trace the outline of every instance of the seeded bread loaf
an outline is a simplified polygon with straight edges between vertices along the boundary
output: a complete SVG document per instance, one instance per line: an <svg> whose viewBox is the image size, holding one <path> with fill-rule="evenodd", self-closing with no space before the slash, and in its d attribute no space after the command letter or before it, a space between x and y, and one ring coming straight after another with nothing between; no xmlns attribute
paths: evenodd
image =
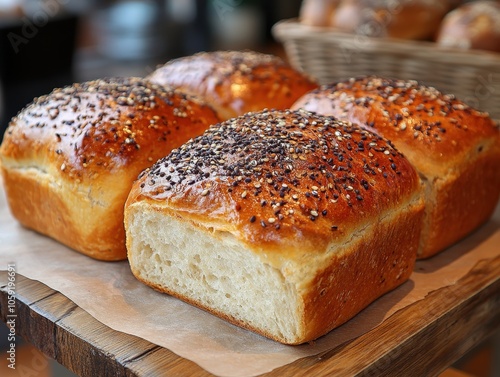
<svg viewBox="0 0 500 377"><path fill-rule="evenodd" d="M133 181L141 171L192 137L200 134L218 119L212 109L200 102L137 78L124 78L93 81L55 90L48 95L36 99L13 119L5 134L0 150L1 171L9 205L14 216L25 226L52 237L78 251L97 259L118 260L126 258L125 237L123 222L123 207Z"/></svg>
<svg viewBox="0 0 500 377"><path fill-rule="evenodd" d="M204 52L170 61L156 70L146 78L152 82L177 88L182 91L202 98L216 110L220 118L224 120L249 112L272 108L277 109L287 109L302 95L317 87L316 83L310 78L294 69L278 57L251 51L216 51L214 52Z"/></svg>
<svg viewBox="0 0 500 377"><path fill-rule="evenodd" d="M419 252L419 258L432 256L461 239L489 219L498 201L500 193L500 134L498 126L487 114L477 111L450 95L445 95L433 88L424 86L414 81L393 80L374 77L366 77L332 84L306 94L293 105L294 109L304 109L350 121L390 139L417 169L426 187L426 214Z"/></svg>
<svg viewBox="0 0 500 377"><path fill-rule="evenodd" d="M416 172L406 159L385 139L330 117L321 117L306 112L265 111L249 114L213 126L202 135L186 143L143 173L133 186L125 208L128 256L133 274L140 280L158 290L173 295L241 326L283 343L297 344L313 340L345 322L381 295L405 282L411 274L415 261L423 212L420 181Z"/></svg>

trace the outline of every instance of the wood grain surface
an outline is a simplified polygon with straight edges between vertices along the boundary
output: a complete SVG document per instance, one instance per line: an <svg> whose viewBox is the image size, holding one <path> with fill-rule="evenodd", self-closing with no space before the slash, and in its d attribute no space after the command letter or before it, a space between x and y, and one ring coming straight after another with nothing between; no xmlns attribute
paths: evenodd
<svg viewBox="0 0 500 377"><path fill-rule="evenodd" d="M490 260L481 261L456 284L430 293L426 298L397 312L371 331L336 348L315 356L303 358L270 372L266 376L431 376L438 374L500 328L500 257ZM82 377L111 376L213 376L196 364L180 357L168 350L136 337L113 330L99 322L61 294L38 282L30 280L18 275L16 279L17 333L44 353ZM3 270L0 274L0 315L3 320L7 320L7 273Z"/></svg>

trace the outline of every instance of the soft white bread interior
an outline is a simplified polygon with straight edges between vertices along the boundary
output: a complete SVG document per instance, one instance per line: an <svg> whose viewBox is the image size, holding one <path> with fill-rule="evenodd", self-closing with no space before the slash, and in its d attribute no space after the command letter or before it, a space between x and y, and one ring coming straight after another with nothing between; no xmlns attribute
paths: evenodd
<svg viewBox="0 0 500 377"><path fill-rule="evenodd" d="M203 135L188 142L157 163L135 182L125 207L125 222L129 263L134 276L159 291L168 293L217 315L235 324L286 344L299 344L318 338L348 320L381 295L404 283L411 274L416 256L423 212L420 181L416 172L406 159L384 139L333 118L316 116L308 112L266 111L253 113L213 126Z"/></svg>

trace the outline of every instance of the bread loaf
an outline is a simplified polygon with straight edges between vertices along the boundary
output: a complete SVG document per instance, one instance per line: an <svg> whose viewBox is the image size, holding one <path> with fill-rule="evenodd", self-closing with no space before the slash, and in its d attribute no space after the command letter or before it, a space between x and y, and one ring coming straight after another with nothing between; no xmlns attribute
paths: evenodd
<svg viewBox="0 0 500 377"><path fill-rule="evenodd" d="M352 33L374 37L385 37L417 40L434 38L442 19L450 8L449 1L419 0L341 0L334 14L332 25L340 30Z"/></svg>
<svg viewBox="0 0 500 377"><path fill-rule="evenodd" d="M390 139L417 169L426 186L426 215L419 252L419 258L429 257L458 241L489 219L498 201L500 190L500 135L498 127L488 114L477 111L450 95L445 95L433 88L424 86L414 81L393 80L376 77L365 77L332 84L306 94L293 105L294 110L300 108L326 115L332 115L346 121L350 121Z"/></svg>
<svg viewBox="0 0 500 377"><path fill-rule="evenodd" d="M133 186L125 210L128 255L132 272L138 279L160 291L168 293L217 315L233 323L283 343L297 344L313 340L345 322L378 297L406 281L411 274L416 256L423 211L420 181L416 172L406 159L385 139L330 117L321 117L307 112L264 111L248 114L213 126L201 136L186 143L143 173Z"/></svg>
<svg viewBox="0 0 500 377"><path fill-rule="evenodd" d="M5 134L0 150L1 169L9 206L14 216L25 226L55 239L82 253L101 260L118 260L126 258L123 207L133 181L141 171L192 137L200 134L219 119L211 108L195 100L137 78L124 78L93 81L55 90L48 95L40 97L20 112L12 121Z"/></svg>
<svg viewBox="0 0 500 377"><path fill-rule="evenodd" d="M467 49L476 49L500 52L500 2L490 1L479 1L465 4L451 12L444 18L437 36L436 41L440 46Z"/></svg>
<svg viewBox="0 0 500 377"><path fill-rule="evenodd" d="M310 78L294 69L278 57L251 51L216 51L199 53L194 55L173 60L160 67L146 78L152 82L162 85L167 85L178 88L182 91L202 98L215 109L222 120L228 119L248 112L262 110L266 108L287 109L303 94L317 87L316 83Z"/></svg>

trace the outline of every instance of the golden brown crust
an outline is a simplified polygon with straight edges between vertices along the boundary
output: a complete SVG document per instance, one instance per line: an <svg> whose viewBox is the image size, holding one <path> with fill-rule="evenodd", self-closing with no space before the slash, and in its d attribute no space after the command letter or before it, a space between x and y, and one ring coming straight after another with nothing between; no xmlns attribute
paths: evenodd
<svg viewBox="0 0 500 377"><path fill-rule="evenodd" d="M464 161L463 167L455 172L450 179L438 179L433 182L435 189L435 199L432 207L428 208L429 217L436 219L424 227L423 233L425 242L422 246L420 258L424 258L434 255L436 251L443 250L469 234L490 219L494 211L499 198L500 184L499 170L500 158L500 151L497 144L497 149L489 148L483 153L471 153L471 156Z"/></svg>
<svg viewBox="0 0 500 377"><path fill-rule="evenodd" d="M127 202L127 206L136 201L151 199L160 202L183 217L199 223L210 222L228 228L253 249L257 248L278 253L294 250L299 243L300 250L313 253L326 248L330 241L348 236L354 227L378 215L381 209L397 207L419 190L420 183L416 172L406 159L385 140L370 133L328 117L319 117L305 112L271 111L244 115L210 128L201 136L190 141L160 160L135 183Z"/></svg>
<svg viewBox="0 0 500 377"><path fill-rule="evenodd" d="M192 137L200 134L218 119L212 109L198 101L137 78L119 78L101 80L74 85L54 91L37 99L14 118L6 132L0 151L2 170L10 207L20 222L27 226L52 237L79 251L98 259L117 260L126 258L123 224L123 206L132 182L141 171Z"/></svg>
<svg viewBox="0 0 500 377"><path fill-rule="evenodd" d="M312 340L341 325L353 317L377 298L399 286L408 280L413 270L420 233L423 214L423 208L420 203L414 206L402 210L393 218L384 223L377 224L372 232L364 235L365 239L357 245L356 249L339 256L333 256L329 264L310 284L311 288L304 300L306 327L308 331L305 337L306 341ZM325 305L320 302L336 304Z"/></svg>
<svg viewBox="0 0 500 377"><path fill-rule="evenodd" d="M500 164L500 135L498 127L488 115L475 110L450 95L444 95L433 88L425 87L414 81L393 80L374 77L366 77L333 84L311 92L297 101L292 108L300 108L350 121L378 133L394 142L397 148L402 151L433 188L427 210L429 223L424 234L425 241L420 252L421 257L430 256L455 242L485 221L491 214L498 200L500 187L500 174L491 167ZM468 220L457 220L458 216L463 216L466 207ZM480 205L471 204L480 201Z"/></svg>
<svg viewBox="0 0 500 377"><path fill-rule="evenodd" d="M125 236L123 225L115 219L123 216L123 211L119 205L111 204L107 206L95 205L89 200L87 192L78 192L74 186L71 194L66 193L67 186L55 184L53 180L33 168L25 170L21 169L7 169L3 168L2 171L6 194L11 211L15 218L23 225L40 233L56 239L60 242L80 252L96 259L105 260L123 260L123 250L116 246L122 244ZM127 195L123 194L115 201L124 203ZM121 181L120 177L115 179Z"/></svg>
<svg viewBox="0 0 500 377"><path fill-rule="evenodd" d="M316 83L310 78L294 69L279 58L275 56L249 51L218 51L214 52L204 52L170 61L147 77L150 81L162 85L167 85L177 88L182 91L201 98L211 105L217 112L220 118L224 120L252 111L262 110L267 108L286 109L290 107L296 99L308 91L317 87Z"/></svg>

